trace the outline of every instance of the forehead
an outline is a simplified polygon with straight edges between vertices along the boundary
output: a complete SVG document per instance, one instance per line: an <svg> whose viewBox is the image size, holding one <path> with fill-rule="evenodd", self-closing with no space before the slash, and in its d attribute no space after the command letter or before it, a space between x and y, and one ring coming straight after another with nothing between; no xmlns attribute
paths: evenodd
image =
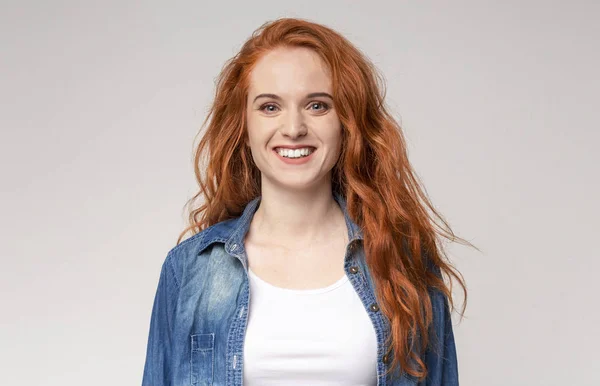
<svg viewBox="0 0 600 386"><path fill-rule="evenodd" d="M258 60L250 75L249 94L265 92L276 93L282 95L318 91L331 92L331 80L327 66L317 53L308 48L295 47L293 48L280 48L270 51Z"/></svg>

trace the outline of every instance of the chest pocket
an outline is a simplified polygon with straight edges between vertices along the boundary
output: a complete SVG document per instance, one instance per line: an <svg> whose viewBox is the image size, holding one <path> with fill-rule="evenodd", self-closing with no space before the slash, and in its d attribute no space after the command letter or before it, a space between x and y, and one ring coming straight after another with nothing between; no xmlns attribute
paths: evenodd
<svg viewBox="0 0 600 386"><path fill-rule="evenodd" d="M207 333L205 334L195 334L191 335L191 386L211 386L213 382L214 354L214 333Z"/></svg>

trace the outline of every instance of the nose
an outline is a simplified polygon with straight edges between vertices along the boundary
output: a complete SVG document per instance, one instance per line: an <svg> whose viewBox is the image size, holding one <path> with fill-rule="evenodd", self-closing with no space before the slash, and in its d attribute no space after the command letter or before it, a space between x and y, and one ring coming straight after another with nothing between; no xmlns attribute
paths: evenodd
<svg viewBox="0 0 600 386"><path fill-rule="evenodd" d="M285 136L292 138L295 138L306 135L307 129L302 113L291 109L287 115L286 121L282 123L281 133Z"/></svg>

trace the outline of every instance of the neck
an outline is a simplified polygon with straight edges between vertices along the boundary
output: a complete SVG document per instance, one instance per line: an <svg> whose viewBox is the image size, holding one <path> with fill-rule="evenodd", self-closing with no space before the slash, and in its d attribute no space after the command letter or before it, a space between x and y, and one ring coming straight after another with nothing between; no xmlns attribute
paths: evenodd
<svg viewBox="0 0 600 386"><path fill-rule="evenodd" d="M279 189L270 189L263 185L260 204L251 222L250 233L259 239L275 240L277 244L292 246L301 246L306 244L330 241L332 237L346 231L346 227L343 213L332 195L331 184L315 190L300 190L296 191Z"/></svg>

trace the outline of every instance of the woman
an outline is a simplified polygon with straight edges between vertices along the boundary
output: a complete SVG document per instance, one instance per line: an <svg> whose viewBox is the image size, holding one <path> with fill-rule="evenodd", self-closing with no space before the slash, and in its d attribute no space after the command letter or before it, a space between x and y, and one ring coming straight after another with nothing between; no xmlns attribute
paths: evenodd
<svg viewBox="0 0 600 386"><path fill-rule="evenodd" d="M385 109L374 66L342 36L327 27L300 19L283 18L261 26L224 68L217 82L215 101L204 124L212 118L198 146L194 165L200 190L190 201L190 226L184 230L164 262L153 307L143 381L144 385L458 385L457 360L450 316L451 287L444 282L442 274L456 279L466 292L461 276L443 257L427 207L441 219L426 198L409 163L400 127ZM444 237L465 242L457 237L449 230ZM194 202L203 196L204 204L195 207ZM181 242L188 230L194 235Z"/></svg>

